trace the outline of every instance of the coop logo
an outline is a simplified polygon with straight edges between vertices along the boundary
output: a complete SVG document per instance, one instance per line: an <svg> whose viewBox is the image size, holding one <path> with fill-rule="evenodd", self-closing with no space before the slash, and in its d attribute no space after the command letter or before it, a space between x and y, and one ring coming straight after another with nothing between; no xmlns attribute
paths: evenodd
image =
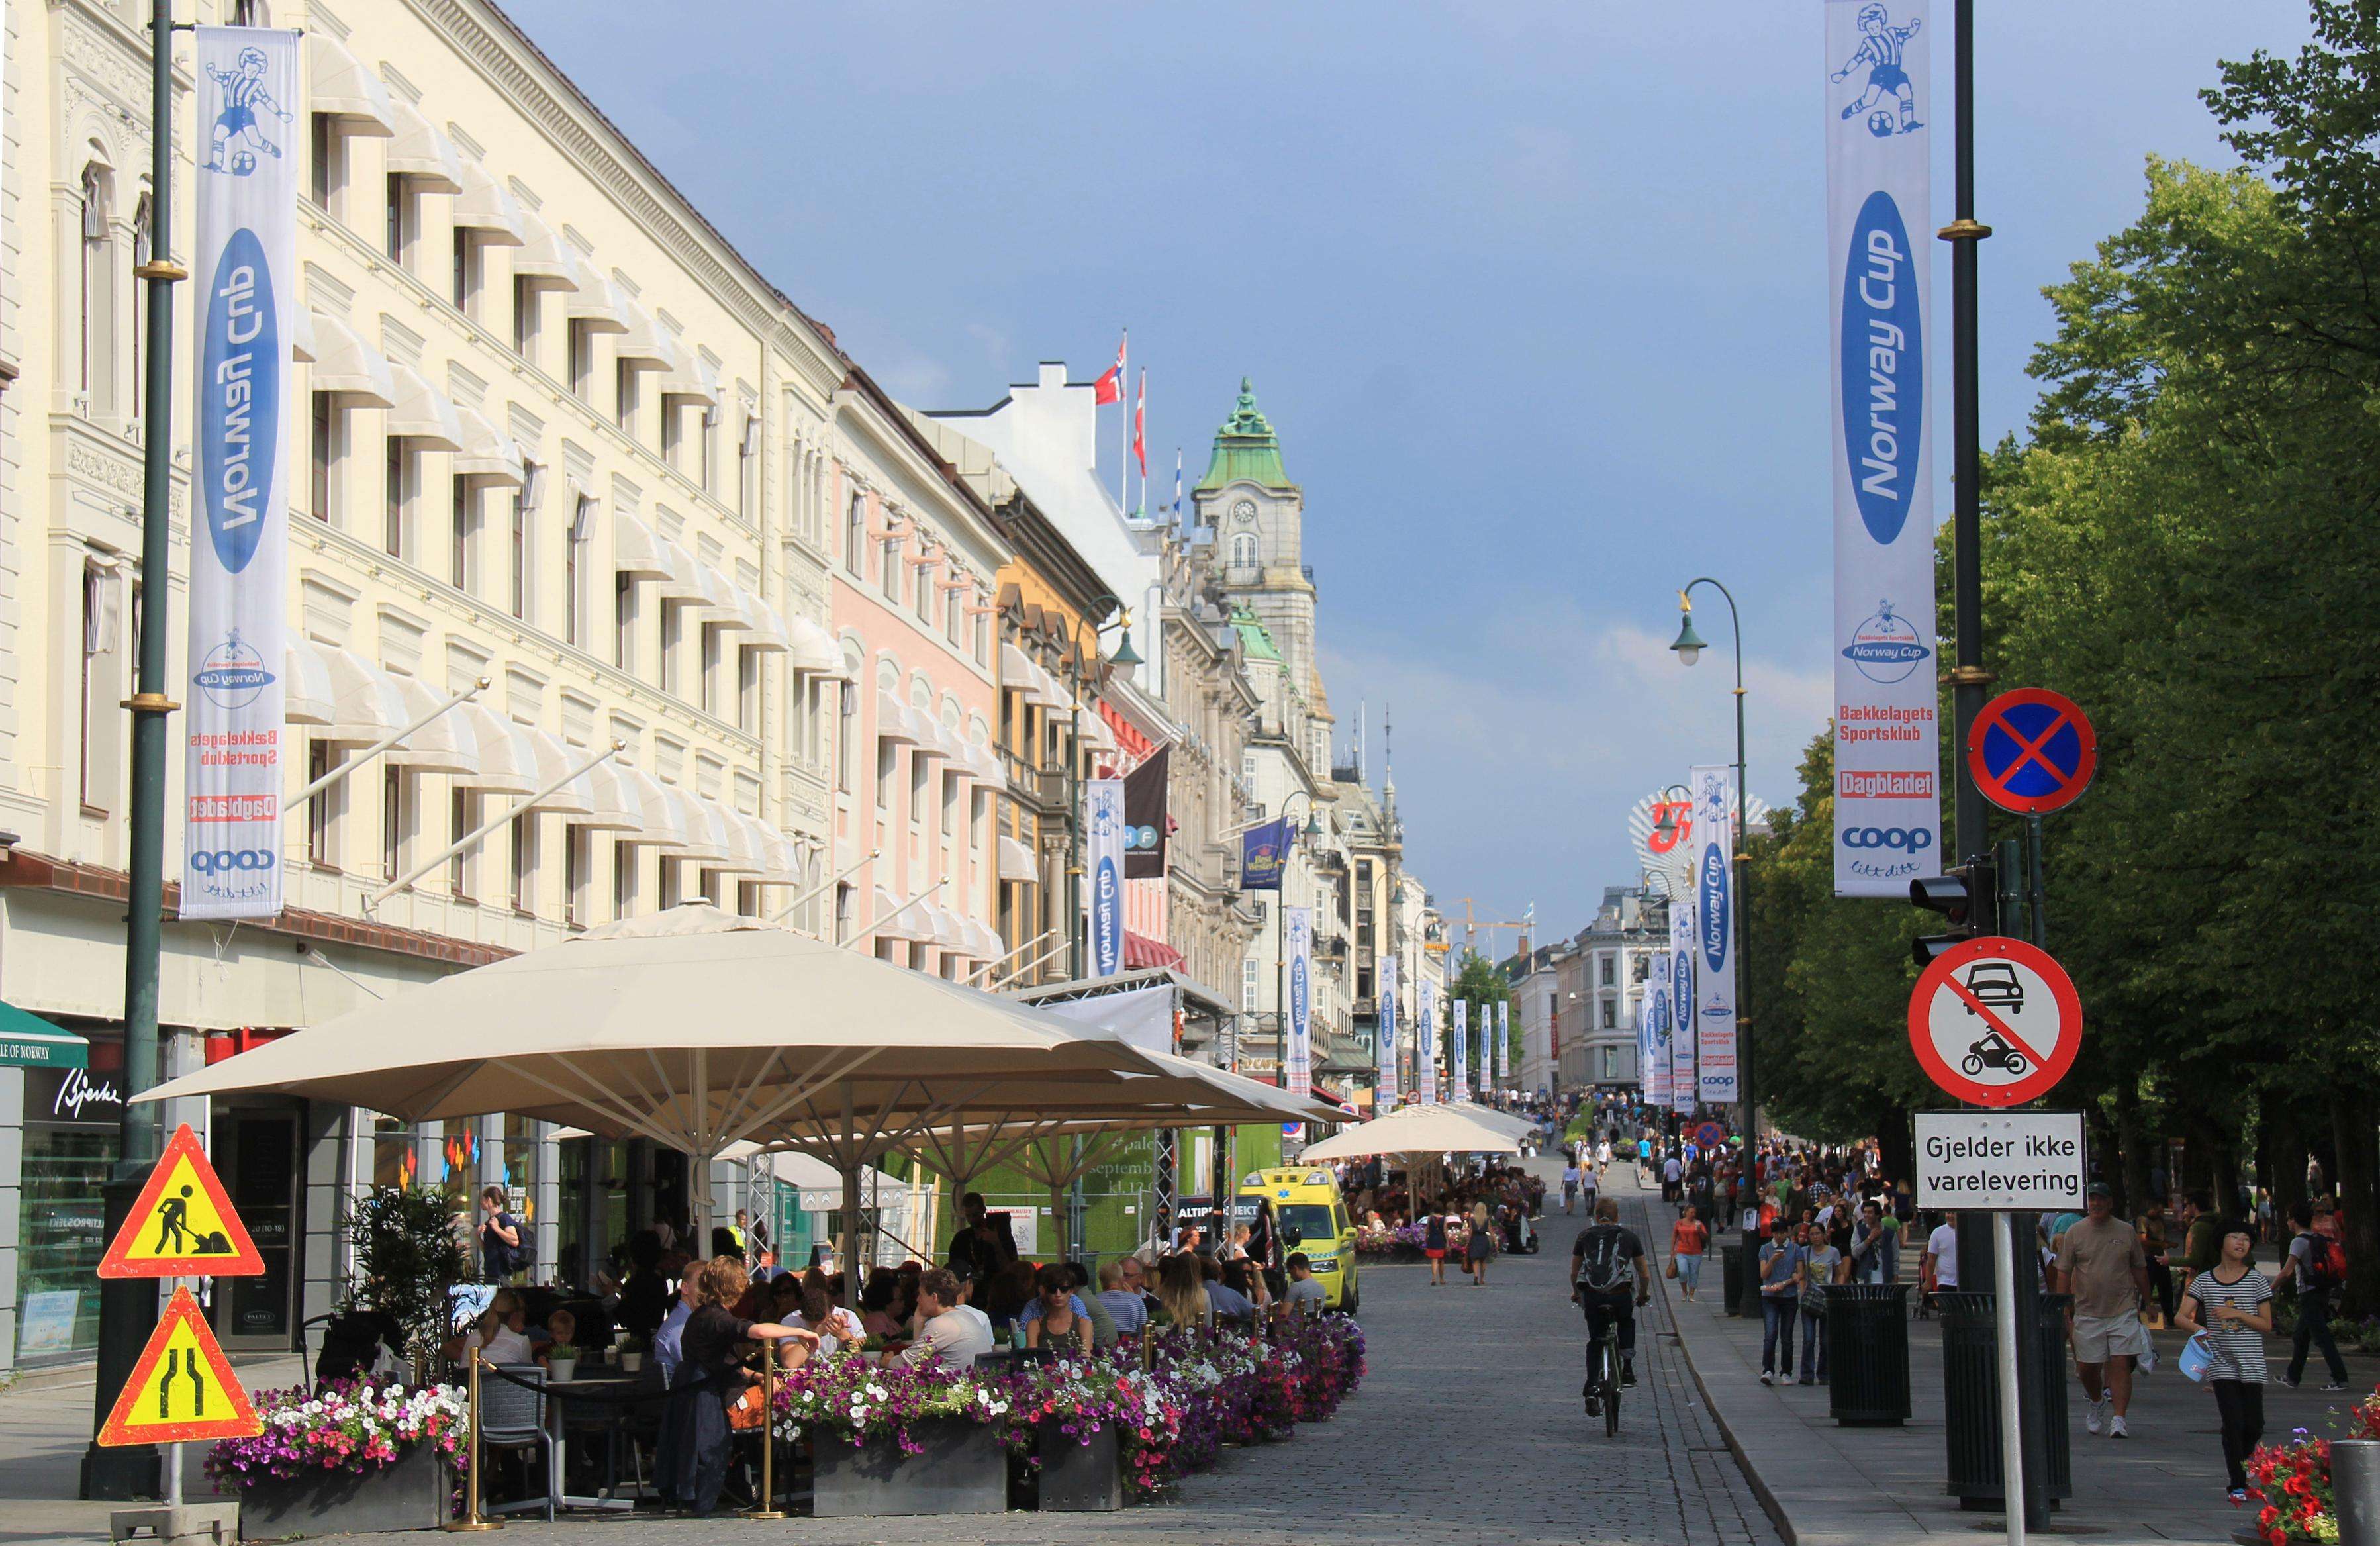
<svg viewBox="0 0 2380 1546"><path fill-rule="evenodd" d="M1915 627L1895 613L1894 603L1881 600L1876 612L1855 627L1851 641L1840 651L1866 679L1885 686L1900 682L1911 676L1933 652L1920 640Z"/></svg>
<svg viewBox="0 0 2380 1546"><path fill-rule="evenodd" d="M244 227L230 235L217 266L215 287L207 303L196 439L202 506L209 538L222 566L232 575L242 572L254 556L265 523L278 456L282 349L269 262L255 232Z"/></svg>
<svg viewBox="0 0 2380 1546"><path fill-rule="evenodd" d="M268 871L275 868L276 857L273 851L261 849L236 850L194 851L189 858L189 868L200 875L228 874L237 871Z"/></svg>
<svg viewBox="0 0 2380 1546"><path fill-rule="evenodd" d="M1883 849L1917 854L1932 847L1936 835L1926 828L1888 828L1868 826L1845 828L1840 833L1842 846L1854 849Z"/></svg>
<svg viewBox="0 0 2380 1546"><path fill-rule="evenodd" d="M1906 228L1892 196L1880 189L1870 195L1856 218L1843 285L1840 406L1847 459L1863 523L1876 543L1888 545L1900 536L1914 492L1923 435L1924 349L1920 305Z"/></svg>
<svg viewBox="0 0 2380 1546"><path fill-rule="evenodd" d="M1711 844L1705 851L1700 880L1700 920L1703 956L1709 970L1716 972L1725 968L1728 950L1727 923L1729 901L1729 880L1724 858L1718 844Z"/></svg>
<svg viewBox="0 0 2380 1546"><path fill-rule="evenodd" d="M192 674L191 682L212 704L233 711L249 706L275 677L265 666L261 655L233 630L207 654L200 669Z"/></svg>

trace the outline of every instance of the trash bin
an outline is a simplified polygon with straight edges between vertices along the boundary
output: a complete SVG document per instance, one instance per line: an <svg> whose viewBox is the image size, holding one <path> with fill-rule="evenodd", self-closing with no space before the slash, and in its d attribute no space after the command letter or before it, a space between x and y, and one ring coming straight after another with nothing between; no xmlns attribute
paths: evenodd
<svg viewBox="0 0 2380 1546"><path fill-rule="evenodd" d="M1760 1288L1761 1272L1759 1252L1763 1243L1755 1236L1747 1236L1742 1249L1743 1259L1742 1289L1733 1313L1758 1321L1764 1319Z"/></svg>
<svg viewBox="0 0 2380 1546"><path fill-rule="evenodd" d="M1730 1243L1720 1246L1722 1264L1722 1301L1729 1316L1742 1315L1741 1302L1742 1294L1743 1264L1743 1250L1741 1245Z"/></svg>
<svg viewBox="0 0 2380 1546"><path fill-rule="evenodd" d="M1900 1425L1911 1417L1907 1284L1830 1284L1824 1292L1830 1416L1841 1426Z"/></svg>
<svg viewBox="0 0 2380 1546"><path fill-rule="evenodd" d="M1996 1295L1947 1290L1937 1293L1944 1358L1948 1491L1965 1509L2000 1509L2003 1505L1996 1326ZM2048 1465L2046 1494L2054 1503L2074 1496L2067 1423L2064 1315L2067 1296L2044 1295L2034 1354L2041 1374Z"/></svg>

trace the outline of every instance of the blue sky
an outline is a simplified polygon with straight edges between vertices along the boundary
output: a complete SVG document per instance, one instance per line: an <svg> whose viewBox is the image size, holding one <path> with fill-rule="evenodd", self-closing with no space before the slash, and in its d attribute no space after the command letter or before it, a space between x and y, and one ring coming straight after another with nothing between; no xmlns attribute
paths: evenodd
<svg viewBox="0 0 2380 1546"><path fill-rule="evenodd" d="M925 408L988 404L1047 357L1095 372L1125 323L1150 374L1152 471L1163 494L1178 444L1195 477L1243 374L1252 376L1307 499L1306 552L1320 584L1326 681L1344 731L1391 708L1409 860L1444 903L1473 895L1480 915L1580 927L1605 886L1634 878L1624 814L1640 794L1733 752L1726 663L1715 653L1689 673L1668 655L1677 585L1706 570L1727 579L1744 609L1753 791L1780 803L1828 707L1828 518L1821 94L1827 69L1817 1L1210 4L717 3L656 9L614 0L513 0L506 9L737 245L896 393ZM1978 20L1978 215L1998 233L1981 250L1985 438L2021 427L2034 395L2022 366L2049 321L2039 289L2137 212L2146 153L2227 161L2197 95L2221 58L2301 45L2308 30L2298 0L1990 0ZM1949 219L1949 3L1938 0L1928 116L1939 124L1937 223ZM1939 510L1948 517L1948 259L1937 262Z"/></svg>

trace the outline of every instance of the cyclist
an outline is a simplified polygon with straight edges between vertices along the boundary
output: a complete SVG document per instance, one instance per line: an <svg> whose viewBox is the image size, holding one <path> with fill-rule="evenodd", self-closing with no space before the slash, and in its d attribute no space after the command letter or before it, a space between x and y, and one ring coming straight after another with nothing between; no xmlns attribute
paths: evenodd
<svg viewBox="0 0 2380 1546"><path fill-rule="evenodd" d="M1580 1232L1573 1248L1572 1300L1584 1308L1588 1337L1587 1377L1584 1390L1587 1416L1600 1416L1602 1375L1598 1356L1604 1336L1616 1326L1622 1387L1633 1387L1634 1320L1630 1293L1630 1273L1634 1279L1633 1307L1648 1302L1652 1275L1640 1239L1618 1223L1618 1201L1605 1197L1595 1205L1595 1223Z"/></svg>

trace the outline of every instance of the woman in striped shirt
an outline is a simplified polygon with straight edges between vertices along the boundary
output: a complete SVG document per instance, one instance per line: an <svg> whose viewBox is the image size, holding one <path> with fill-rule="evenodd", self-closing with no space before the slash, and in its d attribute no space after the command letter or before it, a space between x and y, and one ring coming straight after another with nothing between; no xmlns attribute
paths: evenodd
<svg viewBox="0 0 2380 1546"><path fill-rule="evenodd" d="M2220 1416L2223 1450L2234 1503L2247 1501L2245 1462L2261 1440L2264 1427L2263 1389L2267 1375L2264 1338L2271 1333L2273 1289L2269 1279L2252 1263L2252 1236L2245 1221L2229 1221L2221 1226L2219 1260L2191 1280L2173 1321L2176 1327L2194 1335L2203 1333L2212 1357L2204 1381L2215 1394Z"/></svg>

